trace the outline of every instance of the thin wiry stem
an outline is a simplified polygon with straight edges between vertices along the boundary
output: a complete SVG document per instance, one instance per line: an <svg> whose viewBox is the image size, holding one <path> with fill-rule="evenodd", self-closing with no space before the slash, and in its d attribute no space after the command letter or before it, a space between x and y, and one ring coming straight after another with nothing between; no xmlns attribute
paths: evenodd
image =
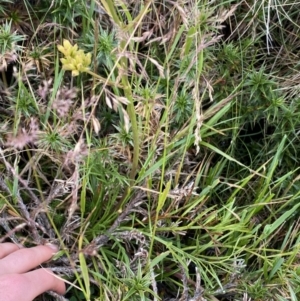
<svg viewBox="0 0 300 301"><path fill-rule="evenodd" d="M142 192L137 194L124 209L122 212L114 222L112 226L107 230L107 234L96 237L89 245L84 248L83 252L88 255L92 255L96 253L96 250L105 245L106 245L109 240L109 235L113 233L125 219L134 209L137 206L144 202L143 198L143 194Z"/></svg>
<svg viewBox="0 0 300 301"><path fill-rule="evenodd" d="M19 207L23 216L27 222L29 227L31 228L33 237L36 243L41 243L41 238L37 230L37 227L34 221L30 216L30 214L19 193L18 191L15 196ZM10 190L1 178L0 179L0 189L9 194L10 195L11 194Z"/></svg>
<svg viewBox="0 0 300 301"><path fill-rule="evenodd" d="M44 207L44 205L39 199L32 191L25 180L22 179L16 171L14 167L6 160L2 149L0 147L0 152L2 159L2 160L5 165L7 170L9 170L14 178L17 178L19 183L24 187L28 193L30 197L34 202L36 206L40 209ZM29 212L22 199L19 194L19 190L18 193L18 201L22 203L23 204L19 207L22 208L22 212L26 215L23 216L28 220L29 217L35 225L35 219L39 213L40 215L40 221L42 222L42 226L46 229L48 230L50 237L54 237L54 234L50 225L50 223L46 214L40 210L36 210L34 215L33 216ZM2 185L6 186L8 190L9 191L8 187L2 181ZM38 242L40 241L39 239Z"/></svg>

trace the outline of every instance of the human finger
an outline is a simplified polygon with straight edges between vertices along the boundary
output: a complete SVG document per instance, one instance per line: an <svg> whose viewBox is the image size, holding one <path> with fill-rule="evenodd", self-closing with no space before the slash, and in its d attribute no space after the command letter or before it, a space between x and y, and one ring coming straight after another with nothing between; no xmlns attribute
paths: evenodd
<svg viewBox="0 0 300 301"><path fill-rule="evenodd" d="M23 274L12 274L0 276L0 282L1 300L12 301L18 300L27 301L31 301L44 292L50 290L57 292L59 294L64 294L66 289L63 280L54 275L50 270L44 269L39 269Z"/></svg>
<svg viewBox="0 0 300 301"><path fill-rule="evenodd" d="M48 269L41 268L27 273L23 274L26 278L31 288L35 295L34 298L38 295L42 294L43 292L51 290L56 292L61 295L65 294L66 290L65 281L64 283L63 279L56 275Z"/></svg>
<svg viewBox="0 0 300 301"><path fill-rule="evenodd" d="M14 274L23 273L27 272L36 267L42 263L48 260L56 253L55 246L39 246L30 248L26 248L18 250L6 256L0 260L0 275L9 274Z"/></svg>
<svg viewBox="0 0 300 301"><path fill-rule="evenodd" d="M10 243L1 243L0 246L0 259L1 259L10 254L11 253L15 252L15 251L19 250L19 248L16 244Z"/></svg>

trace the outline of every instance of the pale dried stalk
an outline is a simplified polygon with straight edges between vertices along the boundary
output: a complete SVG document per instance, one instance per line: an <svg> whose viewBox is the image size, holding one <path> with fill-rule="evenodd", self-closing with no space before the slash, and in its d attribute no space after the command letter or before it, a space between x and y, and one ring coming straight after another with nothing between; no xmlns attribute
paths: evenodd
<svg viewBox="0 0 300 301"><path fill-rule="evenodd" d="M34 218L30 214L21 197L18 191L17 195L17 199L20 207L22 211L23 215L27 220L28 221L31 228L33 227L37 230L33 232L35 233L34 234L37 239L39 237L36 226L35 221L35 217L39 214L40 212L40 220L42 223L41 227L42 226L49 231L49 234L52 239L54 237L54 233L51 226L46 214L37 210ZM4 163L7 170L11 173L13 177L18 179L18 181L24 188L26 190L33 201L38 208L44 208L44 212L45 210L44 205L28 186L27 181L23 180L16 171L14 167L6 160L2 149L0 147L0 154L2 158L2 162ZM2 181L0 181L2 185L3 190L9 193L11 193L10 192L6 184ZM40 243L40 238L35 242Z"/></svg>
<svg viewBox="0 0 300 301"><path fill-rule="evenodd" d="M37 230L37 229L36 225L34 221L30 216L29 212L22 199L18 192L15 197L16 197L18 205L20 209L23 216L27 222L28 226L31 228L33 237L36 243L41 243L41 238ZM0 179L0 189L9 194L10 195L11 193L9 189L2 179Z"/></svg>

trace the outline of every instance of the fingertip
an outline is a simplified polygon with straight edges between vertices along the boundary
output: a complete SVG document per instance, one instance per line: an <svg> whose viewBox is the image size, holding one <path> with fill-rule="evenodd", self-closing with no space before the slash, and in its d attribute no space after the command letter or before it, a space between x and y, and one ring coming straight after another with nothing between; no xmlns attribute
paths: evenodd
<svg viewBox="0 0 300 301"><path fill-rule="evenodd" d="M59 251L59 247L55 245L50 243L46 243L45 246L49 247L54 252L53 255L57 253Z"/></svg>
<svg viewBox="0 0 300 301"><path fill-rule="evenodd" d="M64 281L65 280L60 277L54 274L51 270L42 268L23 274L22 274L27 281L28 285L31 289L31 293L32 293L34 297L43 293L47 291L53 291L63 296L66 292L66 286Z"/></svg>
<svg viewBox="0 0 300 301"><path fill-rule="evenodd" d="M59 294L62 295L64 295L66 292L66 285L64 279L63 279L52 272L51 270L47 269L46 270L47 272L51 274L53 281L52 288L51 286L50 290L54 291Z"/></svg>
<svg viewBox="0 0 300 301"><path fill-rule="evenodd" d="M44 262L51 260L52 256L57 253L57 248L54 249L54 246L41 245L36 247L20 249L10 253L6 256L0 261L0 275L5 274L24 273L30 270L35 268ZM7 253L6 249L0 245L1 249L5 250L1 253Z"/></svg>
<svg viewBox="0 0 300 301"><path fill-rule="evenodd" d="M63 295L66 293L66 285L64 281L62 280L64 279L60 279L60 280L57 286L56 291L58 294Z"/></svg>
<svg viewBox="0 0 300 301"><path fill-rule="evenodd" d="M53 281L52 284L51 288L48 288L53 291L61 295L64 295L66 292L66 285L64 279L63 279L52 272L51 270L47 269L43 271L45 271L51 275Z"/></svg>

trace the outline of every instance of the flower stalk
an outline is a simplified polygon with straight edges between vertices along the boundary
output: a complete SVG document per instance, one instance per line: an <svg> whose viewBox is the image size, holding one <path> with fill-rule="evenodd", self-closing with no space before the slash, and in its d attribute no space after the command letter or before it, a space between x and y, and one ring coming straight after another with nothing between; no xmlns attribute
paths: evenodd
<svg viewBox="0 0 300 301"><path fill-rule="evenodd" d="M78 76L80 73L85 72L95 77L101 81L111 85L117 85L114 83L110 82L104 78L90 70L91 58L91 53L84 53L84 51L79 49L77 44L73 45L66 39L63 41L63 45L58 45L58 49L65 57L60 59L64 70L72 71L72 76ZM130 101L127 108L128 113L131 123L133 134L133 141L134 145L133 156L132 168L130 174L130 179L133 181L137 172L139 155L139 138L138 129L135 110L133 102L132 94L130 86L127 75L123 75L121 79L124 91L125 97ZM121 65L126 68L127 64L127 60L125 58L121 58L120 61ZM125 41L121 41L121 48L125 49L126 45Z"/></svg>

